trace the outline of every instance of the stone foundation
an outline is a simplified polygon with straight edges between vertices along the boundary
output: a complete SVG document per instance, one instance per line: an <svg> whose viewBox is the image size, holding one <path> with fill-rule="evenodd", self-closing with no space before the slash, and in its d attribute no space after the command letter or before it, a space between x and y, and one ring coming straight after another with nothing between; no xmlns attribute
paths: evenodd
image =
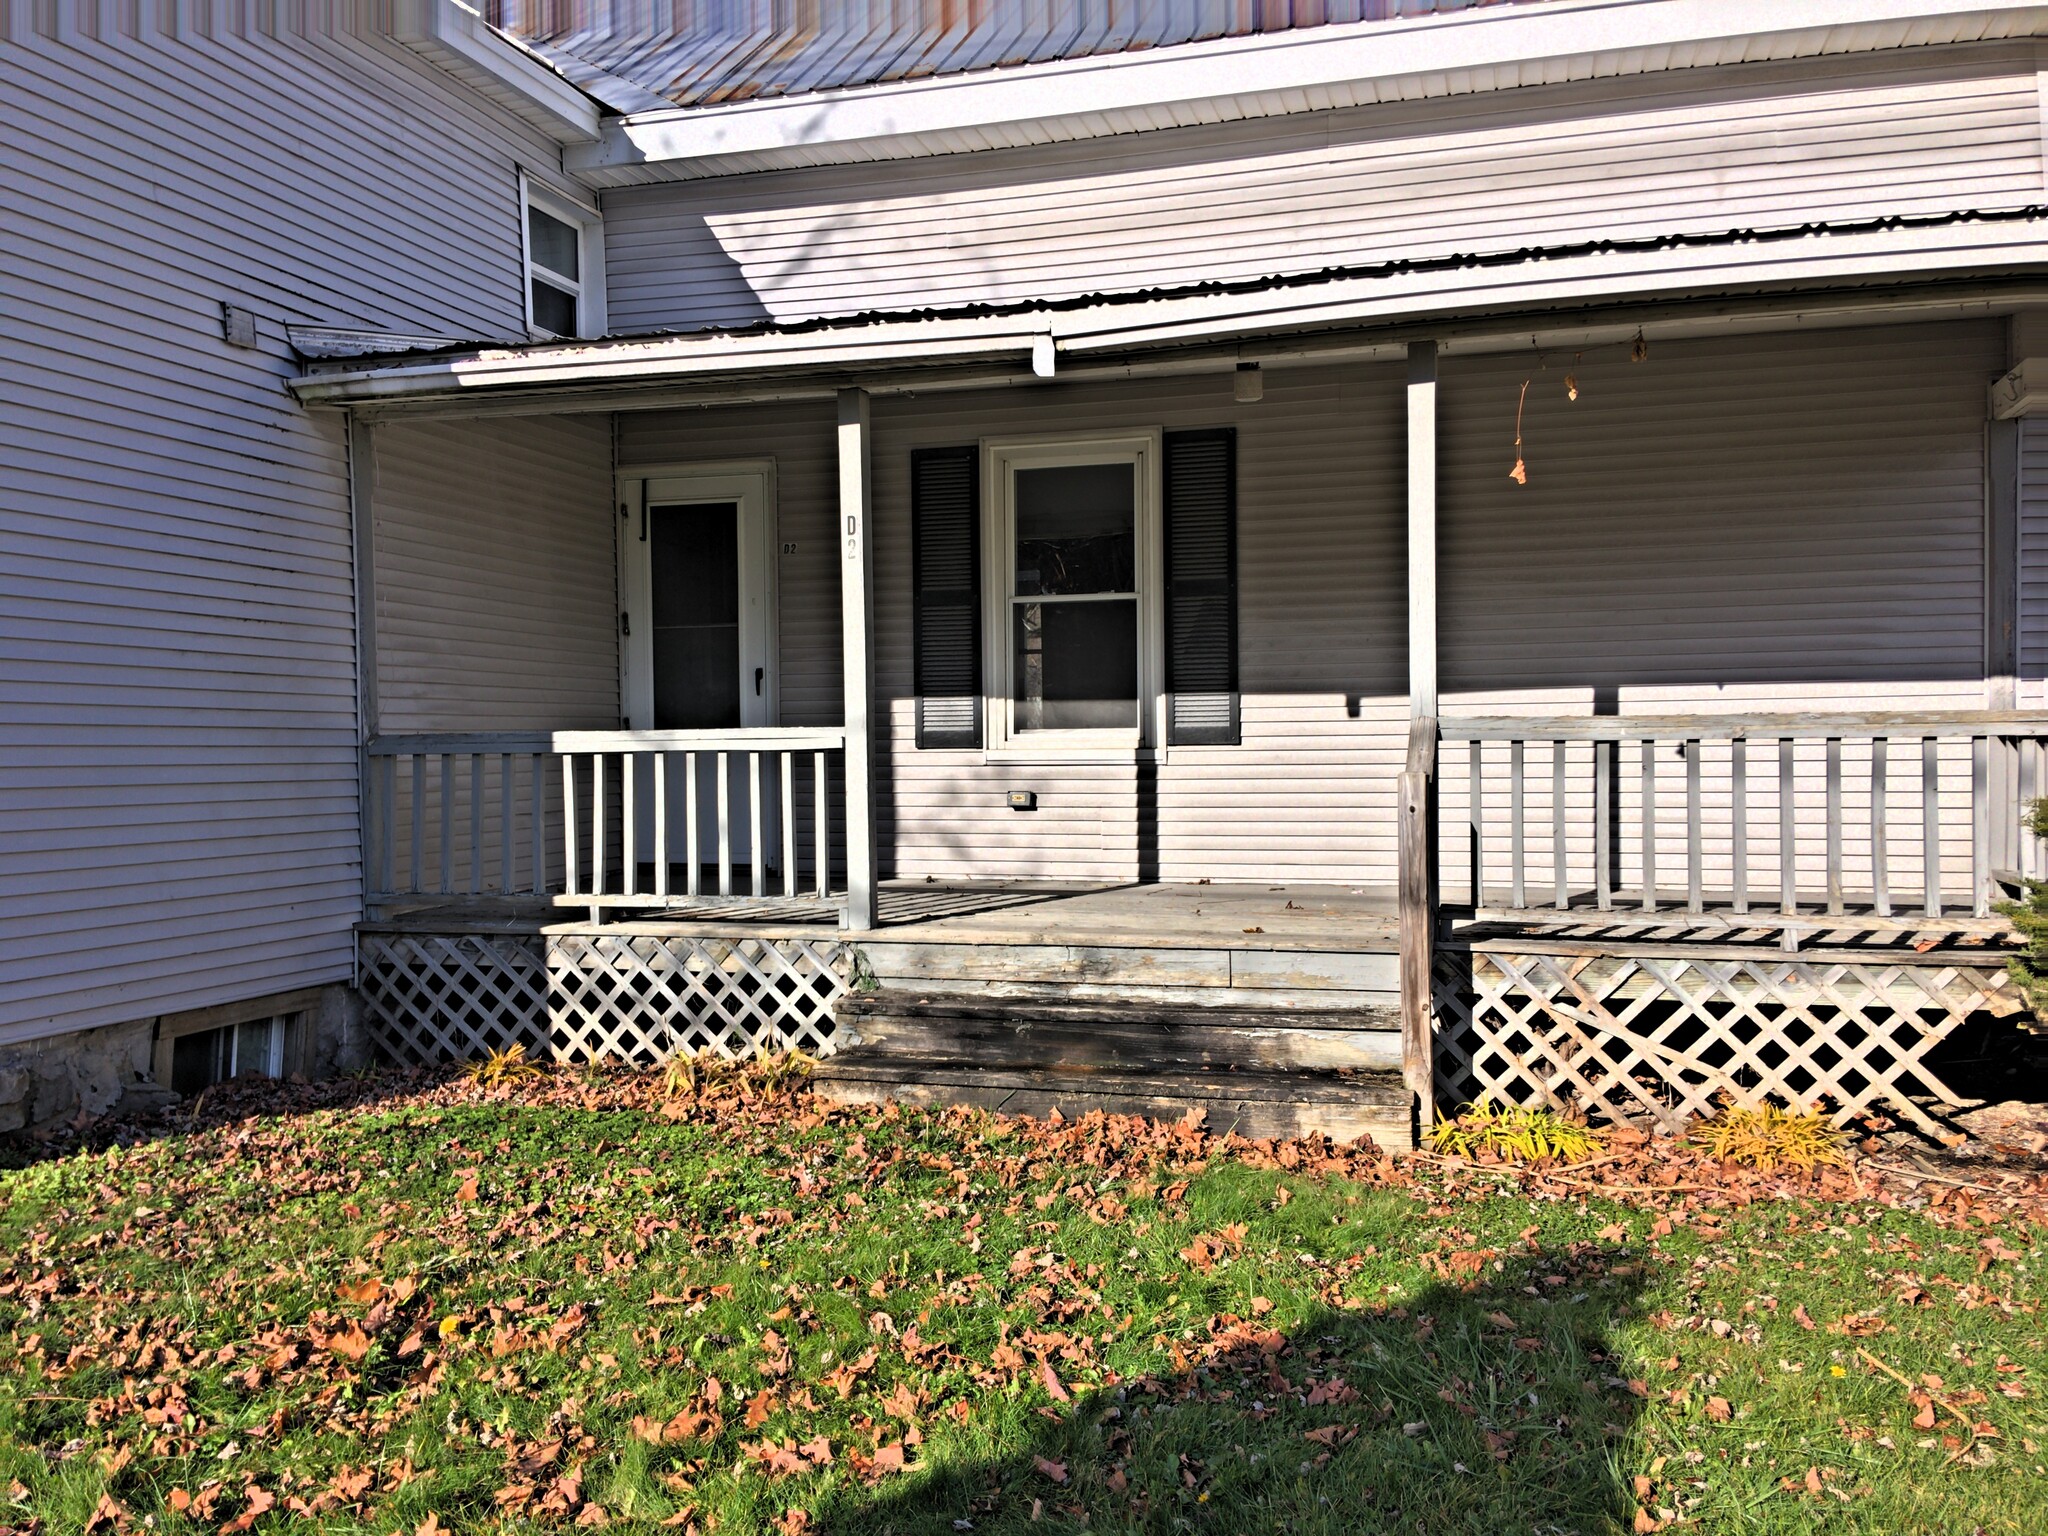
<svg viewBox="0 0 2048 1536"><path fill-rule="evenodd" d="M275 1014L297 1014L296 1045L288 1049L286 1072L314 1079L357 1070L368 1064L369 1054L358 998L351 988L338 985L235 1005L96 1028L0 1048L0 1133L41 1130L87 1120L147 1112L177 1100L159 1074L167 1075L167 1042L181 1032Z"/></svg>

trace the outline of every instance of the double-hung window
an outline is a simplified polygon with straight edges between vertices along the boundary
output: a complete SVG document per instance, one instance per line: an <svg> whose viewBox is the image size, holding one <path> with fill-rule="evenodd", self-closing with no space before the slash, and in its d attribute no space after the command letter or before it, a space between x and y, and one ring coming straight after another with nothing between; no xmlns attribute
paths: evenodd
<svg viewBox="0 0 2048 1536"><path fill-rule="evenodd" d="M596 213L527 183L523 188L523 203L528 325L536 335L569 338L599 336L604 330L601 227Z"/></svg>
<svg viewBox="0 0 2048 1536"><path fill-rule="evenodd" d="M1146 437L989 445L987 454L990 518L987 540L989 651L993 662L993 746L1025 750L1128 749L1151 744L1159 675L1157 439Z"/></svg>

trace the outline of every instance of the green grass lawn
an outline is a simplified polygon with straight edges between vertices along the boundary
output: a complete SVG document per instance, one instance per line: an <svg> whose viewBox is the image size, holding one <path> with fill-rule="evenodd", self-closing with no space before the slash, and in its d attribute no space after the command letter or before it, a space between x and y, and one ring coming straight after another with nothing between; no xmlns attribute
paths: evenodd
<svg viewBox="0 0 2048 1536"><path fill-rule="evenodd" d="M803 1093L728 1082L663 1114L656 1079L567 1072L492 1095L460 1082L395 1079L304 1089L234 1089L128 1145L26 1155L0 1173L0 1527L33 1531L491 1531L583 1526L711 1532L1455 1532L2048 1530L2037 1231L2024 1211L1953 1199L1931 1209L1899 1187L1824 1198L1753 1179L1720 1194L1561 1193L1408 1159L1217 1143L1178 1128L826 1110Z"/></svg>

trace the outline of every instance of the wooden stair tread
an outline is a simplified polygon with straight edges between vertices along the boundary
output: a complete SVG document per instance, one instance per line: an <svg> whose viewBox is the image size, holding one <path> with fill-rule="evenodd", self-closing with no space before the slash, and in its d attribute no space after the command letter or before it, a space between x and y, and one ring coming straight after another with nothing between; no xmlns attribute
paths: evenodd
<svg viewBox="0 0 2048 1536"><path fill-rule="evenodd" d="M1128 1026L1320 1030L1399 1031L1399 1006L1326 1008L1218 1006L1140 1001L1114 998L1078 999L1048 991L994 996L954 993L925 993L887 988L876 991L845 994L834 1003L835 1017L855 1021L866 1018L956 1019L999 1023L1091 1026L1106 1023Z"/></svg>
<svg viewBox="0 0 2048 1536"><path fill-rule="evenodd" d="M1397 1072L1278 1071L1258 1069L1152 1072L1123 1067L1048 1063L1035 1066L976 1066L938 1055L857 1051L826 1058L813 1071L814 1080L908 1083L977 1088L1037 1089L1178 1099L1219 1099L1278 1102L1406 1105L1408 1093Z"/></svg>

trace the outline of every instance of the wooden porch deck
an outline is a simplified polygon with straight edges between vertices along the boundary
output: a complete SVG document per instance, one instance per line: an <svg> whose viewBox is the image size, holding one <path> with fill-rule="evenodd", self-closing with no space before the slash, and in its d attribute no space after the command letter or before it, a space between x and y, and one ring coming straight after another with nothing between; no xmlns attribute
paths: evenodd
<svg viewBox="0 0 2048 1536"><path fill-rule="evenodd" d="M771 899L733 902L699 914L614 911L601 926L607 931L698 937L730 933L737 924L764 937L832 934L851 941L1150 946L1161 948L1391 952L1398 944L1396 901L1392 889L1327 884L1075 883L1036 881L940 881L886 880L879 886L875 927L841 931L828 913ZM369 931L583 932L593 928L586 914L545 900L424 896L363 925Z"/></svg>

